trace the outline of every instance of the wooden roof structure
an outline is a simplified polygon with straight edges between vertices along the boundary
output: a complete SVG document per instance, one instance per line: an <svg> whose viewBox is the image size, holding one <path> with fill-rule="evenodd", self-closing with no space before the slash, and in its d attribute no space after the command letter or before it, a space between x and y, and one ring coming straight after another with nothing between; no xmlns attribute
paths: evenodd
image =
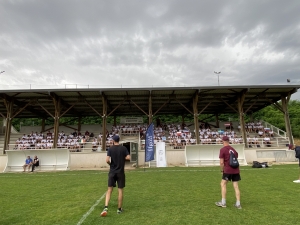
<svg viewBox="0 0 300 225"><path fill-rule="evenodd" d="M104 88L82 89L47 89L13 90L0 90L0 116L5 119L5 137L3 149L4 155L10 141L11 123L13 118L42 118L42 129L44 131L45 119L52 118L54 121L54 140L53 147L56 148L57 144L60 120L63 116L68 117L74 117L97 116L102 117L102 132L106 134L107 117L112 116L133 116L146 115L148 118L148 124L152 122L153 116L157 115L166 114L183 115L188 113L193 115L194 119L196 143L200 144L199 133L199 114L214 114L218 123L217 115L225 113L237 113L239 117L243 139L247 148L247 141L245 127L244 115L248 113L252 113L272 104L276 107L283 113L285 119L287 132L291 144L293 141L287 106L292 94L298 91L300 85L257 85L255 86L230 86L196 87L132 88ZM106 136L102 135L102 150L105 151L106 147ZM80 131L80 122L78 125ZM277 103L281 100L281 104Z"/></svg>
<svg viewBox="0 0 300 225"><path fill-rule="evenodd" d="M151 106L153 115L160 114L184 114L193 112L193 100L197 95L197 110L203 114L237 113L235 109L238 102L238 98L242 92L244 96L243 109L243 113L250 113L255 112L269 105L273 104L294 93L300 88L300 85L256 85L254 86L233 86L177 87L126 88L100 88L78 89L48 89L14 90L0 90L0 116L6 117L7 109L5 102L9 102L13 101L14 114L14 118L47 118L55 114L55 107L54 100L60 102L62 112L64 117L93 116L102 116L104 108L103 99L105 99L107 104L107 113L111 116L135 116L147 114Z"/></svg>

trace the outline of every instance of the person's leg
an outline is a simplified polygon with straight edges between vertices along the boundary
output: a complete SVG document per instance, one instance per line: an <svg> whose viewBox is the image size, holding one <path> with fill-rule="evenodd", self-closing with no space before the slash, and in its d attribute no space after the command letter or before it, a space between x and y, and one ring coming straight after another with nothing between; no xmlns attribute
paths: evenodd
<svg viewBox="0 0 300 225"><path fill-rule="evenodd" d="M109 207L108 206L111 196L113 189L113 187L108 187L108 189L106 193L105 207Z"/></svg>
<svg viewBox="0 0 300 225"><path fill-rule="evenodd" d="M25 163L23 166L23 171L24 173L27 165Z"/></svg>
<svg viewBox="0 0 300 225"><path fill-rule="evenodd" d="M122 213L123 209L122 210L123 196L123 190L125 186L125 173L120 173L118 174L117 175L118 191L118 208L117 212L118 214Z"/></svg>
<svg viewBox="0 0 300 225"><path fill-rule="evenodd" d="M300 180L300 159L298 159L299 161L299 182Z"/></svg>
<svg viewBox="0 0 300 225"><path fill-rule="evenodd" d="M111 196L112 190L113 192L113 187L108 187L108 189L106 193L105 206L103 210L100 215L101 217L105 217L107 215L108 211L108 206Z"/></svg>
<svg viewBox="0 0 300 225"><path fill-rule="evenodd" d="M299 167L299 179L297 180L300 180L300 159L298 159Z"/></svg>
<svg viewBox="0 0 300 225"><path fill-rule="evenodd" d="M216 202L215 204L220 207L226 207L226 196L227 188L226 188L228 180L224 179L226 178L226 174L223 174L223 176L220 184L221 188L221 192L222 200L220 202Z"/></svg>
<svg viewBox="0 0 300 225"><path fill-rule="evenodd" d="M118 209L121 209L122 208L123 198L123 188L118 188Z"/></svg>
<svg viewBox="0 0 300 225"><path fill-rule="evenodd" d="M35 168L35 164L32 164L32 170L31 171L33 172Z"/></svg>
<svg viewBox="0 0 300 225"><path fill-rule="evenodd" d="M236 182L233 182L233 186L235 191L236 199L236 203L233 205L238 209L242 209L240 201L240 192L237 180Z"/></svg>
<svg viewBox="0 0 300 225"><path fill-rule="evenodd" d="M107 214L108 210L108 206L111 196L115 182L115 174L111 173L109 173L108 176L108 189L106 193L105 205L103 210L100 215L101 217L105 217Z"/></svg>
<svg viewBox="0 0 300 225"><path fill-rule="evenodd" d="M220 183L221 187L222 202L223 205L226 205L226 200L227 186L228 181L227 180L223 180L222 178L221 185Z"/></svg>
<svg viewBox="0 0 300 225"><path fill-rule="evenodd" d="M236 182L232 182L234 189L237 203L239 203L239 204L236 205L239 205L240 204L240 191L239 188L237 180Z"/></svg>

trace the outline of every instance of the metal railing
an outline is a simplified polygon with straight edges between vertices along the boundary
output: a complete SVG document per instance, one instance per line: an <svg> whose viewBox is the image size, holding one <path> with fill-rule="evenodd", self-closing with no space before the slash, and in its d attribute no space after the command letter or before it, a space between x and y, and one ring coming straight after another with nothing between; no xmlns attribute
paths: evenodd
<svg viewBox="0 0 300 225"><path fill-rule="evenodd" d="M257 142L256 140L253 144L253 141L250 141L250 143L248 143L248 146L254 148L266 148L271 147L286 148L289 143L289 142L288 138L276 137L274 137L270 139L269 143L266 143L263 138L257 138ZM184 149L186 145L194 145L197 143L188 143L184 142L182 143L174 142L173 143L171 139L166 139L168 140L164 141L166 144L166 148L173 149ZM209 141L211 142L206 142L204 143L200 142L199 145L205 145L222 144L222 142L220 140L219 142L215 141ZM143 141L142 139L140 142L140 149L144 149L145 143L144 139ZM230 144L244 144L244 142L243 141L238 143L230 142Z"/></svg>
<svg viewBox="0 0 300 225"><path fill-rule="evenodd" d="M286 131L284 131L280 129L265 121L261 121L263 126L266 128L269 128L275 133L279 136L286 138L287 138L287 134Z"/></svg>

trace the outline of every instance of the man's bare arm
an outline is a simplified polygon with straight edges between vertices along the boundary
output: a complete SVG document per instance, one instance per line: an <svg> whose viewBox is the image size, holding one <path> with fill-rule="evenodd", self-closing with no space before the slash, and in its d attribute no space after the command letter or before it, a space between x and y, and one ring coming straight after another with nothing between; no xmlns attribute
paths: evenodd
<svg viewBox="0 0 300 225"><path fill-rule="evenodd" d="M220 158L220 167L222 173L224 170L224 158Z"/></svg>
<svg viewBox="0 0 300 225"><path fill-rule="evenodd" d="M111 164L110 157L111 156L106 156L106 162L109 166Z"/></svg>

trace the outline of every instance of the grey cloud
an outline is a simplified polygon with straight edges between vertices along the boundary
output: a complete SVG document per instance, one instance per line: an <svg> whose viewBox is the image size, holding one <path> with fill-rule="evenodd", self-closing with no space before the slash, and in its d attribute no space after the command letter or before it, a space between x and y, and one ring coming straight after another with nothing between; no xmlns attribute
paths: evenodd
<svg viewBox="0 0 300 225"><path fill-rule="evenodd" d="M217 78L213 70L221 70L220 81L222 85L261 84L284 84L286 76L295 81L300 71L299 44L300 36L300 8L298 0L291 1L270 0L262 1L258 0L248 1L241 0L232 2L226 1L170 1L141 1L137 0L125 1L68 1L53 0L37 1L32 0L20 1L1 1L0 19L6 23L0 23L0 69L8 72L1 79L1 83L23 83L50 84L75 83L99 85L166 85L217 85ZM23 71L27 71L25 78Z"/></svg>

